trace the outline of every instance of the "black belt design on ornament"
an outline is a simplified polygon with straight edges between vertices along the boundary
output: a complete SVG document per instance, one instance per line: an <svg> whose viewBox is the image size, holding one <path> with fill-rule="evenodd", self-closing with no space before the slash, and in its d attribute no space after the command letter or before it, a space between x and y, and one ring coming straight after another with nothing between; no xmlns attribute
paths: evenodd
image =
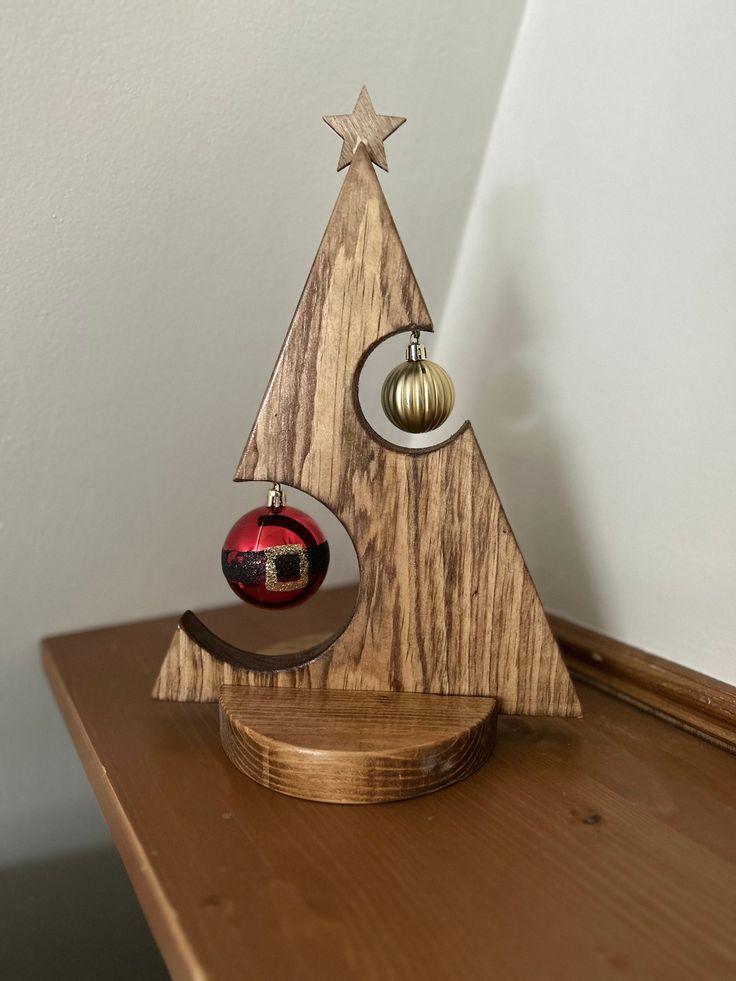
<svg viewBox="0 0 736 981"><path fill-rule="evenodd" d="M222 569L225 576L229 581L252 585L262 585L266 583L267 561L274 562L277 580L285 583L300 579L302 572L301 563L306 559L308 576L314 576L326 571L329 561L329 547L326 541L320 544L307 547L296 545L287 547L288 551L279 552L268 550L253 552L222 551Z"/></svg>

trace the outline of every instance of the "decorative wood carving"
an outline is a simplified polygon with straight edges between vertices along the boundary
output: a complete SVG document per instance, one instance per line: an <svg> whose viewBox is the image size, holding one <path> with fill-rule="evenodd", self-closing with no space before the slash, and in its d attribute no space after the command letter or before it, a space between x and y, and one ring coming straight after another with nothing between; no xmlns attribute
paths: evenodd
<svg viewBox="0 0 736 981"><path fill-rule="evenodd" d="M358 402L358 380L365 357L386 337L414 326L431 331L431 320L364 145L359 146L348 172L234 479L279 481L302 489L321 501L341 519L355 546L361 569L356 611L344 632L328 644L281 662L230 647L212 636L192 613L182 618L154 691L158 698L216 700L222 682L262 686L416 692L497 697L501 713L579 716L579 703L469 422L449 441L429 449L407 449L387 443L369 427Z"/></svg>
<svg viewBox="0 0 736 981"><path fill-rule="evenodd" d="M579 716L578 700L469 422L447 441L429 449L408 449L389 443L372 430L359 405L359 377L366 358L381 341L401 331L432 330L431 320L372 165L386 166L383 141L404 120L376 115L364 88L352 116L326 118L344 140L339 167L351 163L235 476L236 481L263 480L296 486L322 502L342 521L356 549L361 575L353 615L344 630L300 653L270 656L239 648L215 636L191 611L182 616L156 682L155 698L220 702L222 744L232 761L255 780L284 793L319 800L360 803L416 796L455 782L479 766L492 753L496 713Z"/></svg>
<svg viewBox="0 0 736 981"><path fill-rule="evenodd" d="M406 121L404 117L396 117L376 114L366 87L363 86L352 114L325 116L324 121L344 140L337 168L338 172L352 162L356 149L362 144L367 150L371 160L384 170L388 171L386 156L383 141Z"/></svg>

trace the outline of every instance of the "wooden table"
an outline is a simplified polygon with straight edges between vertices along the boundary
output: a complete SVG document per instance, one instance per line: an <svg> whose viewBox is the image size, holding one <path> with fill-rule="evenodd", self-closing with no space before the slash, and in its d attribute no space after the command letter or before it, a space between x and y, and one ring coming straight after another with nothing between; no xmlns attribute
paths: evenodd
<svg viewBox="0 0 736 981"><path fill-rule="evenodd" d="M169 618L53 638L43 645L48 676L154 935L174 978L261 979L350 979L517 979L539 981L618 978L725 981L736 977L736 761L731 755L605 694L579 684L584 720L502 718L496 754L485 768L454 788L399 804L340 806L291 799L255 785L234 768L220 748L216 706L154 702L148 695L175 622ZM284 619L242 607L209 614L206 621L238 643L243 632L260 645L273 644ZM329 631L345 615L346 591L324 592L286 618L295 635Z"/></svg>

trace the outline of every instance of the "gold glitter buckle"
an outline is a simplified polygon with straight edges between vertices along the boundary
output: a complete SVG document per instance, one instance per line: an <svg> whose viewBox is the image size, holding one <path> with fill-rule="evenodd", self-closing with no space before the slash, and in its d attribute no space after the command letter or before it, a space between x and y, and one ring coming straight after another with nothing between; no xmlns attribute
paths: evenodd
<svg viewBox="0 0 736 981"><path fill-rule="evenodd" d="M265 574L265 589L271 592L294 591L305 587L308 583L309 565L306 548L303 544L294 543L268 547L263 551L266 557ZM279 580L276 565L276 558L287 554L299 554L299 578L295 580L289 580L283 581Z"/></svg>

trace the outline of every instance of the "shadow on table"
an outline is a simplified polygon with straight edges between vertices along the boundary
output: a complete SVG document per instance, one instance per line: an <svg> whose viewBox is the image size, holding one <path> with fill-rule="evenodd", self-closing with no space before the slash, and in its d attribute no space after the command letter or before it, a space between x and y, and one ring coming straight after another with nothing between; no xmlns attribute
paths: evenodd
<svg viewBox="0 0 736 981"><path fill-rule="evenodd" d="M126 981L134 978L156 981L169 977L117 854L113 849L101 849L0 871L0 975L9 981Z"/></svg>

